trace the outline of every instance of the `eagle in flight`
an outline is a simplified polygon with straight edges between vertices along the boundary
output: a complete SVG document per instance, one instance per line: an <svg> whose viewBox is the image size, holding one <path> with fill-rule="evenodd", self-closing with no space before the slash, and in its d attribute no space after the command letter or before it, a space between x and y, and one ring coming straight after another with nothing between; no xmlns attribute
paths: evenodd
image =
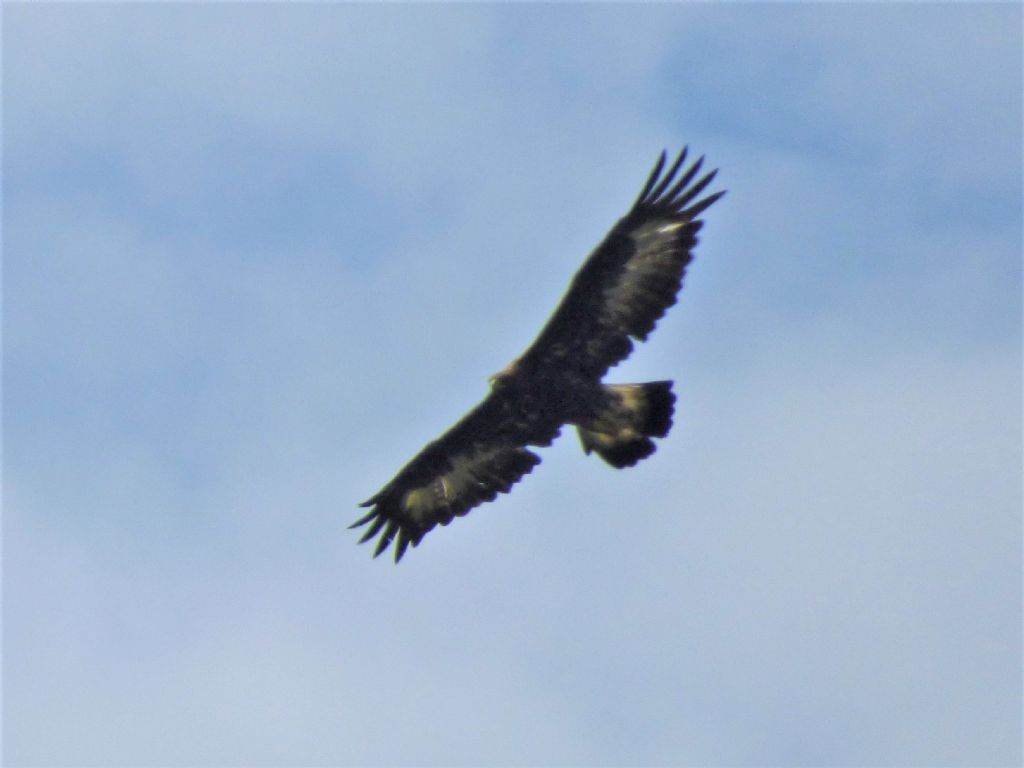
<svg viewBox="0 0 1024 768"><path fill-rule="evenodd" d="M666 172L666 152L661 154L633 206L582 264L557 308L532 345L518 358L490 379L490 392L479 404L439 438L428 444L382 489L361 505L371 510L349 527L369 526L360 539L361 544L380 534L373 556L377 557L395 541L395 562L440 522L441 526L508 491L541 460L528 446L549 446L564 424L575 425L585 453L595 452L615 469L631 466L656 451L652 438L665 438L671 426L674 400L671 381L630 384L602 384L606 371L630 355L634 340L644 341L676 298L703 223L699 216L726 192L701 196L718 171L712 171L697 179L703 156L676 178L688 155L685 147Z"/></svg>

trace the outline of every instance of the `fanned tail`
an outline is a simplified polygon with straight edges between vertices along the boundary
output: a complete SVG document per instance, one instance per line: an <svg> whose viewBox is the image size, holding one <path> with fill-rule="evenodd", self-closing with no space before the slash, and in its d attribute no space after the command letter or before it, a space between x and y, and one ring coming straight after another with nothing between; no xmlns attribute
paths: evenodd
<svg viewBox="0 0 1024 768"><path fill-rule="evenodd" d="M594 451L606 462L617 469L632 466L655 452L656 446L652 439L666 436L671 428L675 397L671 390L672 381L659 381L639 384L604 385L607 403L591 419L577 427L584 452L588 454Z"/></svg>

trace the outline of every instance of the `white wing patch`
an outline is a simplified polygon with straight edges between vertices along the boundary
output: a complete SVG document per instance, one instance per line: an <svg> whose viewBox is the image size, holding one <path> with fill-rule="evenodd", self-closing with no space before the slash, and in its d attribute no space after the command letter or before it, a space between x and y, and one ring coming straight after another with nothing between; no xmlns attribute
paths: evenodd
<svg viewBox="0 0 1024 768"><path fill-rule="evenodd" d="M495 489L493 480L486 468L502 451L493 450L470 455L459 455L453 459L451 469L426 485L407 491L402 500L402 508L418 523L425 523L436 518L438 511L459 514L462 500L468 497L493 498L495 490L505 490L505 486ZM499 481L501 486L507 485Z"/></svg>
<svg viewBox="0 0 1024 768"><path fill-rule="evenodd" d="M630 233L630 236L640 249L646 248L686 226L690 222L682 221L667 221L660 219L643 224Z"/></svg>

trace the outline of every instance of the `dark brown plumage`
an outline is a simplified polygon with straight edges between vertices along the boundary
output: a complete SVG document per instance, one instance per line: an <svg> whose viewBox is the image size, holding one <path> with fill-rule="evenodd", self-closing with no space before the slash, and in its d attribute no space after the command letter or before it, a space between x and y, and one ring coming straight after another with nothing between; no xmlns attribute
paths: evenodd
<svg viewBox="0 0 1024 768"><path fill-rule="evenodd" d="M688 153L685 147L668 171L664 151L632 207L581 266L560 303L532 345L519 358L491 379L491 390L485 399L438 439L428 444L381 490L361 505L372 509L350 527L369 525L359 542L379 536L374 557L395 541L395 562L437 524L445 525L478 505L505 493L541 460L525 446L548 446L566 423L576 425L585 453L595 452L614 468L630 467L657 449L652 439L666 436L670 428L674 401L670 381L619 385L601 384L606 371L631 354L634 340L644 341L676 297L703 222L697 217L724 194L724 190L698 199L718 171L711 171L695 181L703 162L703 156L676 179Z"/></svg>

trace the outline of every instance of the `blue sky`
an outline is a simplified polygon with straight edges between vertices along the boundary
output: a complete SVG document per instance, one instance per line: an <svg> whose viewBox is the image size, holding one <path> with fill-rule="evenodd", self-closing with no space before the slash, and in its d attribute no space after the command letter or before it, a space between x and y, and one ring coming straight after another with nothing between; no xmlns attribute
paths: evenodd
<svg viewBox="0 0 1024 768"><path fill-rule="evenodd" d="M1018 5L5 5L3 10L4 290L4 757L7 765L1019 765L1021 610L1021 9ZM584 456L568 432L512 494L431 535L398 566L372 560L345 526L399 466L485 394L486 380L530 342L585 255L632 201L659 151L688 143L717 167L729 195L712 208L680 303L610 381L677 380L677 424L654 457L623 473Z"/></svg>

